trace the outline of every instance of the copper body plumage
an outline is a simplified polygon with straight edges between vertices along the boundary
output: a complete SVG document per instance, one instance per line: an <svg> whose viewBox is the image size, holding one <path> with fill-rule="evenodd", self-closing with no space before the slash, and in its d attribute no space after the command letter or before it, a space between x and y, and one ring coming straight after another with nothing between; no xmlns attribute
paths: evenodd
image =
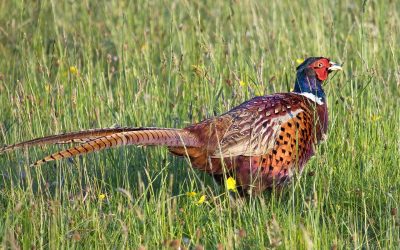
<svg viewBox="0 0 400 250"><path fill-rule="evenodd" d="M294 173L301 173L306 163L314 153L315 147L325 137L328 127L328 113L324 94L321 85L331 71L342 69L324 57L308 58L304 63L297 68L297 79L295 85L295 92L285 93L256 97L234 108L221 116L211 118L182 129L154 128L118 128L96 129L40 138L4 147L0 152L10 151L16 148L37 145L60 143L78 143L78 145L51 155L32 165L39 165L46 162L89 153L108 148L126 145L165 145L174 155L188 157L195 168L213 175L217 179L222 179L222 176L234 176L241 191L245 193L260 193L266 189L274 186L281 187L290 180Z"/></svg>

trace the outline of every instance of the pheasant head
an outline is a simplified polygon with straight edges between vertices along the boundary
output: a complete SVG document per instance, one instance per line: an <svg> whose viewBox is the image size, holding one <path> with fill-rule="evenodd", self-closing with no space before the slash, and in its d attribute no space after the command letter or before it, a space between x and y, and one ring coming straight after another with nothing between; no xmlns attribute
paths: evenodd
<svg viewBox="0 0 400 250"><path fill-rule="evenodd" d="M334 71L342 70L341 66L331 61L327 58L321 57L310 57L297 67L297 76L295 84L294 92L306 94L308 93L318 98L323 102L325 102L325 95L324 91L322 87L322 83L328 78L328 74Z"/></svg>

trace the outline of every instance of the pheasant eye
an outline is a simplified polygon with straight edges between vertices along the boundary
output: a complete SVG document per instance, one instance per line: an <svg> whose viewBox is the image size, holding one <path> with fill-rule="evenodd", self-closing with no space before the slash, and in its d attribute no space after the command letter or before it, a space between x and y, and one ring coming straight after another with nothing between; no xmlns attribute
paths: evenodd
<svg viewBox="0 0 400 250"><path fill-rule="evenodd" d="M320 68L324 67L323 66L323 64L322 63L318 63L317 67Z"/></svg>

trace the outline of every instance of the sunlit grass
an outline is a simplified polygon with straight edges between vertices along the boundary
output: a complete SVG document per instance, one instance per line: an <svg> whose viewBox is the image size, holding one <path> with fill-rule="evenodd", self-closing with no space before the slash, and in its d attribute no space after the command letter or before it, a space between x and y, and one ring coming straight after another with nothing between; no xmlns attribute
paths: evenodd
<svg viewBox="0 0 400 250"><path fill-rule="evenodd" d="M288 91L293 87L295 68L301 59L310 56L326 56L337 62L344 63L345 72L334 75L325 86L329 102L330 122L328 140L319 146L317 155L309 162L304 173L279 195L274 192L259 197L237 198L233 186L218 186L210 177L191 168L186 160L173 157L163 148L122 148L35 168L28 167L30 163L59 148L55 146L18 151L0 156L0 237L3 248L124 248L197 247L229 249L233 248L330 249L395 249L399 247L400 159L400 64L400 5L395 1L365 1L361 3L350 1L233 1L229 3L222 1L157 1L133 2L112 1L3 1L0 5L0 144L7 144L49 134L113 125L179 127L222 113L256 95Z"/></svg>

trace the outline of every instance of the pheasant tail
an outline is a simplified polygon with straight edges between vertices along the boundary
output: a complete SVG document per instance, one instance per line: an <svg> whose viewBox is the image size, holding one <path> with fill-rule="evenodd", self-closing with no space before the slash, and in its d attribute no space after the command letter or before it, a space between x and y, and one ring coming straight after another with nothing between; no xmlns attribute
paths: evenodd
<svg viewBox="0 0 400 250"><path fill-rule="evenodd" d="M0 154L20 148L34 146L38 145L53 144L76 143L80 143L85 142L105 136L117 133L129 131L134 131L146 129L154 129L152 128L139 128L119 127L117 128L108 128L92 129L83 131L73 132L43 137L11 145L6 146L0 149Z"/></svg>
<svg viewBox="0 0 400 250"><path fill-rule="evenodd" d="M127 145L162 145L170 147L200 147L201 143L197 137L188 131L180 129L152 129L145 128L141 129L137 129L133 131L126 131L109 134L108 135L95 138L80 145L55 153L40 160L34 163L33 166L37 166L47 162L90 153L113 147L117 147ZM79 140L79 138L74 138L74 140Z"/></svg>

